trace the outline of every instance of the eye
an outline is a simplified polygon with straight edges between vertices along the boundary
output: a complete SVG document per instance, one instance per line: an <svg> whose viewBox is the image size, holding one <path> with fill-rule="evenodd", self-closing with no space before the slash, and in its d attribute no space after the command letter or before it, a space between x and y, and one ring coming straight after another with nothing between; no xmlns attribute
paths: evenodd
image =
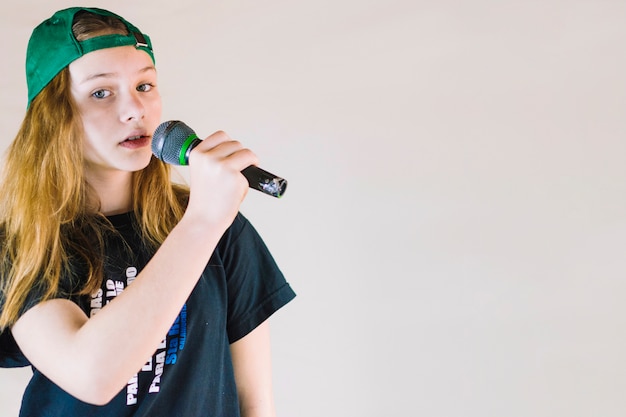
<svg viewBox="0 0 626 417"><path fill-rule="evenodd" d="M111 95L110 91L104 90L98 90L92 93L92 97L96 98L97 99L103 99Z"/></svg>
<svg viewBox="0 0 626 417"><path fill-rule="evenodd" d="M153 89L154 87L154 85L150 83L144 83L146 84L141 84L137 87L137 91L143 92L147 92Z"/></svg>

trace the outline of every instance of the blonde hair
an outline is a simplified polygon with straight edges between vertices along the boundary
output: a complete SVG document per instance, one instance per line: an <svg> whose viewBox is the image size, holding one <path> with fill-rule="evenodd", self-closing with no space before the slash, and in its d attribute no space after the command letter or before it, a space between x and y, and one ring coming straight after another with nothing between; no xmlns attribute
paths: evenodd
<svg viewBox="0 0 626 417"><path fill-rule="evenodd" d="M105 234L112 231L110 223L99 211L99 201L85 179L83 169L82 124L69 90L69 71L67 66L36 96L27 110L24 120L6 155L0 186L0 239L0 297L4 302L0 316L0 329L11 326L23 311L29 292L36 287L46 301L59 293L61 279L81 280L75 294L88 296L100 287L103 273L103 255ZM188 188L172 182L170 167L153 156L146 169L133 173L133 213L147 247L156 250L183 215L188 197ZM78 36L88 37L120 29L98 16L87 14L88 22L73 27ZM86 276L76 277L74 269L78 264L84 267Z"/></svg>

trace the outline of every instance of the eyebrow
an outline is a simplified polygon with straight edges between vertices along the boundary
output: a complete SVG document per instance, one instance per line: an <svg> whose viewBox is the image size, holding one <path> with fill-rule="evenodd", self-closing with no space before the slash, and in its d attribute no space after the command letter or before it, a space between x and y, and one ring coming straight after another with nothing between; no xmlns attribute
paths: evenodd
<svg viewBox="0 0 626 417"><path fill-rule="evenodd" d="M115 76L116 74L115 72L112 72L108 73L98 73L92 74L81 80L79 84L82 84L95 79L102 78L109 78ZM155 66L151 65L143 68L138 71L138 73L145 73L151 71L155 71L156 73L156 69Z"/></svg>

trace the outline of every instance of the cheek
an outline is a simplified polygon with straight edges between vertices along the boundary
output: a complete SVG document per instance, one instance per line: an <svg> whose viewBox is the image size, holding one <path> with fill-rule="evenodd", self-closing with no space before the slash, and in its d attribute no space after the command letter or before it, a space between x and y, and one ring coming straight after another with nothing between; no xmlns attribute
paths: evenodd
<svg viewBox="0 0 626 417"><path fill-rule="evenodd" d="M87 106L83 105L79 107L79 112L82 123L85 130L92 129L98 129L109 124L112 115L110 111L106 109L101 106Z"/></svg>
<svg viewBox="0 0 626 417"><path fill-rule="evenodd" d="M94 113L90 113L88 117L82 116L83 136L83 142L86 147L85 149L92 147L98 142L97 138L102 134L107 125L111 125L105 119L104 115L97 115Z"/></svg>
<svg viewBox="0 0 626 417"><path fill-rule="evenodd" d="M85 159L86 157L88 160L91 155L92 157L94 153L97 153L99 140L97 136L93 134L96 132L92 129L88 129L86 125L84 135L82 139L83 150Z"/></svg>
<svg viewBox="0 0 626 417"><path fill-rule="evenodd" d="M152 109L154 111L159 113L160 114L161 113L162 105L162 101L160 95L157 95L154 100L151 101Z"/></svg>
<svg viewBox="0 0 626 417"><path fill-rule="evenodd" d="M162 104L160 98L158 99L160 100L156 100L150 104L150 106L149 110L147 114L150 120L150 123L154 125L153 128L156 128L157 125L160 121L162 113Z"/></svg>

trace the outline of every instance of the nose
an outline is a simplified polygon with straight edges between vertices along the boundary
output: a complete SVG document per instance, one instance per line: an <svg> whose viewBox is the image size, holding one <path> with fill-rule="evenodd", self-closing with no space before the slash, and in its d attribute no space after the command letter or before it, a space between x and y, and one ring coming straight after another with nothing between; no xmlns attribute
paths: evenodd
<svg viewBox="0 0 626 417"><path fill-rule="evenodd" d="M127 122L140 120L144 118L145 114L145 107L141 99L140 95L138 91L129 91L124 100L121 100L120 117L122 122Z"/></svg>

